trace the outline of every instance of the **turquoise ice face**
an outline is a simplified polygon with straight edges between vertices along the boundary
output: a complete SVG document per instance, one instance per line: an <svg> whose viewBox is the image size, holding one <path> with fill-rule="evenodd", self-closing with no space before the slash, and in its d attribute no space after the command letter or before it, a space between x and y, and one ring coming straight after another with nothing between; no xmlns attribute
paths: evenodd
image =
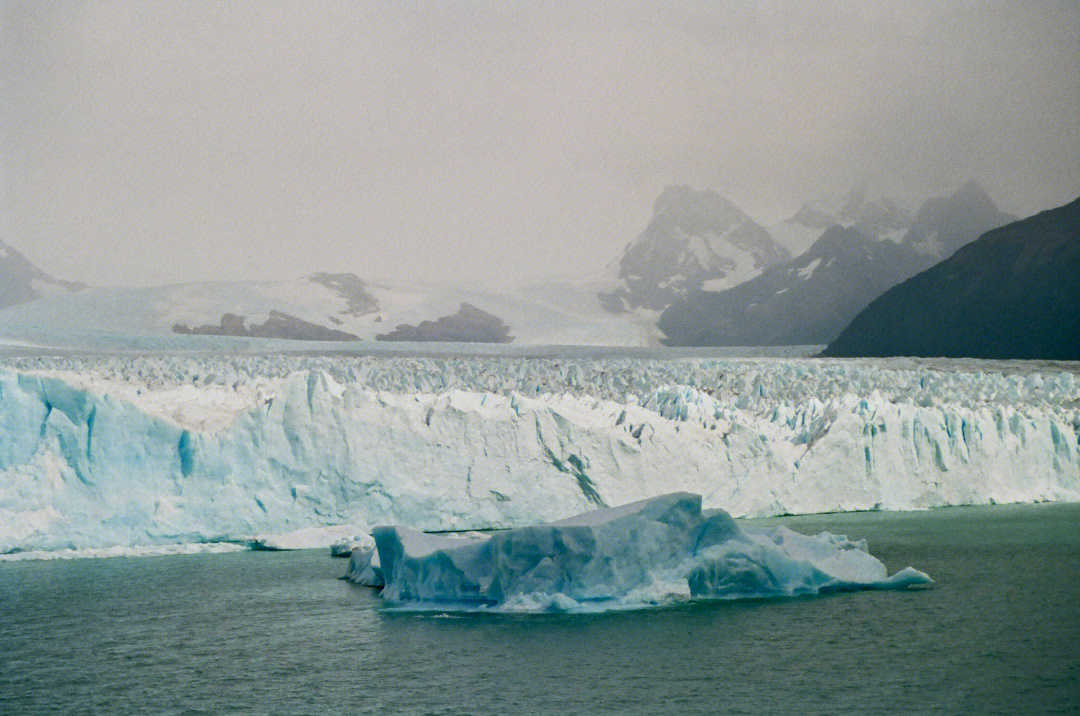
<svg viewBox="0 0 1080 716"><path fill-rule="evenodd" d="M0 369L0 553L34 550L125 548L223 541L312 546L366 533L373 525L396 524L427 530L506 528L548 522L583 511L682 490L703 495L703 505L741 516L1080 499L1080 450L1075 405L1080 379L1063 369L1016 364L938 363L895 360L831 361L792 359L668 359L579 355L559 358L231 355L7 359Z"/></svg>

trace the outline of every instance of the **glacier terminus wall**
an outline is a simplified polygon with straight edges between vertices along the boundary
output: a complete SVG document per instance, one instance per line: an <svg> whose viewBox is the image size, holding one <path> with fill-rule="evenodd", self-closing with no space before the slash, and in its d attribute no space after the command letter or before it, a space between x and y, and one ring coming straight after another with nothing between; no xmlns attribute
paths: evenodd
<svg viewBox="0 0 1080 716"><path fill-rule="evenodd" d="M678 491L703 494L705 506L744 516L875 509L902 510L965 504L1080 500L1080 376L1067 366L893 360L433 357L251 355L234 357L11 357L0 362L0 553L245 541L257 535L347 524L363 532L377 525L399 524L422 530L466 530L527 525Z"/></svg>

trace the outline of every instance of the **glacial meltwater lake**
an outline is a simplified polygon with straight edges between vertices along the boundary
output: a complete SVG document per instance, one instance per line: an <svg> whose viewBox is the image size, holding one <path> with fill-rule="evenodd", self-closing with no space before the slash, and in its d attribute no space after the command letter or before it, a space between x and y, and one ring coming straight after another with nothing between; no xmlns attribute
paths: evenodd
<svg viewBox="0 0 1080 716"><path fill-rule="evenodd" d="M1080 708L1080 504L943 508L930 512L817 515L776 519L802 532L831 531L869 539L870 551L894 570L911 565L928 572L937 582L934 589L905 592L858 592L808 598L699 604L601 615L433 615L388 611L374 591L339 580L347 564L322 550L285 553L256 552L0 564L0 714L36 713L529 714L863 713L1076 713Z"/></svg>

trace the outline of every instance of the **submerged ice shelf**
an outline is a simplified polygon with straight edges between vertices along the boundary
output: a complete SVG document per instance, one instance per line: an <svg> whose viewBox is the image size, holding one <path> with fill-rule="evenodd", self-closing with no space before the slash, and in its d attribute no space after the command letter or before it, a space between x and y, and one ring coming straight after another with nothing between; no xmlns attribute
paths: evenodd
<svg viewBox="0 0 1080 716"><path fill-rule="evenodd" d="M827 533L809 537L782 527L740 526L723 510L702 510L700 495L673 493L618 507L600 509L550 524L522 527L470 538L425 534L406 527L379 527L374 530L378 567L371 570L372 549L355 549L348 577L361 584L383 584L382 597L395 606L429 610L586 611L653 606L682 601L797 596L860 589L900 589L933 583L928 575L909 567L889 577L883 564L867 552L866 543Z"/></svg>
<svg viewBox="0 0 1080 716"><path fill-rule="evenodd" d="M1080 500L1080 378L1067 366L888 360L431 357L249 356L235 357L108 357L6 358L0 365L0 553L262 540L269 547L328 545L378 524L401 524L430 531L522 526L680 490L703 494L705 508L722 507L737 516L875 509L912 509L958 504Z"/></svg>

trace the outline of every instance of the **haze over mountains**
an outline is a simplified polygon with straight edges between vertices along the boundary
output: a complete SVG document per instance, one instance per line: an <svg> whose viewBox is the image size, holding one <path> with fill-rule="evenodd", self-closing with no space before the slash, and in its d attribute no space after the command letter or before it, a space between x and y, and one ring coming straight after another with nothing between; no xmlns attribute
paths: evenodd
<svg viewBox="0 0 1080 716"><path fill-rule="evenodd" d="M1016 220L1016 216L1000 211L983 188L974 181L969 181L951 196L928 199L920 209L904 236L901 243L927 258L925 262L928 266L952 255L956 250L969 243L986 231Z"/></svg>
<svg viewBox="0 0 1080 716"><path fill-rule="evenodd" d="M770 268L742 284L722 292L690 291L664 311L658 323L668 345L766 345L825 344L835 338L857 313L882 292L930 266L988 230L1002 225L1016 218L998 210L984 190L972 181L951 195L926 201L904 231L899 225L904 216L893 204L849 201L846 208L867 210L842 212L852 225L832 224L804 254ZM806 205L799 213L808 214Z"/></svg>
<svg viewBox="0 0 1080 716"><path fill-rule="evenodd" d="M798 345L821 344L837 334L856 313L882 292L913 274L917 270L915 254L904 247L889 240L869 239L856 229L833 225L801 256L771 267L758 276L733 288L721 292L699 291L682 298L662 313L657 323L668 345Z"/></svg>
<svg viewBox="0 0 1080 716"><path fill-rule="evenodd" d="M835 225L856 229L866 237L899 239L912 223L911 213L899 206L887 196L872 194L865 185L836 200L826 200L804 203L793 216L769 227L769 231L776 240L788 249L793 257L801 255L821 236L825 229Z"/></svg>
<svg viewBox="0 0 1080 716"><path fill-rule="evenodd" d="M598 282L564 283L523 286L417 283L369 283L352 274L333 274L335 281L322 281L322 273L287 281L186 283L142 288L94 288L72 295L50 295L0 311L0 339L52 345L111 343L125 336L149 337L160 343L182 347L190 335L244 338L276 338L298 340L400 341L409 329L394 330L401 325L420 329L410 340L503 342L511 334L516 345L557 345L648 346L658 342L654 320L634 314L614 314L604 309L597 297ZM493 317L482 331L468 315L458 316L463 303ZM356 310L356 294L341 284L362 285L371 302L364 310ZM435 332L422 328L427 321L439 325Z"/></svg>
<svg viewBox="0 0 1080 716"><path fill-rule="evenodd" d="M80 291L88 287L84 284L76 282L59 280L40 270L15 249L0 241L0 309L34 300L43 296Z"/></svg>
<svg viewBox="0 0 1080 716"><path fill-rule="evenodd" d="M592 280L524 286L372 283L352 273L316 273L293 281L192 283L141 289L93 289L49 277L11 248L0 244L0 312L0 336L51 343L69 336L91 336L180 334L327 341L510 342L526 344L721 346L822 345L832 342L865 307L891 288L930 268L988 231L1016 219L1000 210L979 184L968 182L950 195L930 198L913 214L888 198L860 189L834 201L805 202L791 218L767 230L716 191L670 186L656 198L651 222L626 247L607 274Z"/></svg>

